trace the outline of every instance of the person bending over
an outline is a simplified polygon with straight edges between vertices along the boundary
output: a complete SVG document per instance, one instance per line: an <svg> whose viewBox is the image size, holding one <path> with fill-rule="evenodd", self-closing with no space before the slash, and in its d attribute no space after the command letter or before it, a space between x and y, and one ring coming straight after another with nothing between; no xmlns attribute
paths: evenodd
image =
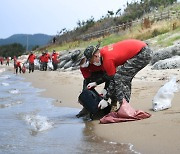
<svg viewBox="0 0 180 154"><path fill-rule="evenodd" d="M85 54L87 61L87 63L93 64L95 63L99 65L102 65L107 74L107 77L110 83L109 84L107 89L107 93L106 97L102 100L100 102L98 106L101 110L108 106L108 102L106 101L110 98L114 98L113 99L119 102L119 106L117 108L117 103L111 103L111 112L114 112L118 110L123 100L123 97L128 102L130 101L131 91L131 83L134 76L150 62L152 55L152 51L145 42L139 40L131 39L127 39L129 40L124 40L116 43L105 46L100 49L96 49L91 52L88 52L91 54ZM94 48L91 46L87 47L85 51L91 49L89 48ZM96 86L91 83L90 82L91 85Z"/></svg>

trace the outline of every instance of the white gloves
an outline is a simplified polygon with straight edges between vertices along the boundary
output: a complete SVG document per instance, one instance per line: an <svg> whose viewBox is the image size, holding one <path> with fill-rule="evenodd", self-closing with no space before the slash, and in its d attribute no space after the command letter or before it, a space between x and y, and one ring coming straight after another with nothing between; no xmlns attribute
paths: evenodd
<svg viewBox="0 0 180 154"><path fill-rule="evenodd" d="M100 94L100 96L105 97L107 93L107 90L105 89L103 89Z"/></svg>
<svg viewBox="0 0 180 154"><path fill-rule="evenodd" d="M98 85L97 84L96 82L92 82L88 84L87 87L89 89L94 88Z"/></svg>
<svg viewBox="0 0 180 154"><path fill-rule="evenodd" d="M98 107L98 108L103 109L107 107L108 106L108 102L103 99L99 102Z"/></svg>

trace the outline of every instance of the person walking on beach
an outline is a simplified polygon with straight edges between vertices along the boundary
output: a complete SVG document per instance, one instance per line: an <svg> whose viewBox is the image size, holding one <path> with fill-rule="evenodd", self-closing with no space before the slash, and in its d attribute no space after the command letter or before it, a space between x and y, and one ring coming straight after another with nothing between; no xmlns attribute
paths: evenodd
<svg viewBox="0 0 180 154"><path fill-rule="evenodd" d="M17 59L15 55L13 58L14 64L14 74L16 71L16 63Z"/></svg>
<svg viewBox="0 0 180 154"><path fill-rule="evenodd" d="M39 57L40 69L40 70L44 71L44 64L45 66L44 61L44 56L45 52L43 51L41 56Z"/></svg>
<svg viewBox="0 0 180 154"><path fill-rule="evenodd" d="M57 70L58 58L58 54L54 49L53 52L51 56L53 68L54 71Z"/></svg>
<svg viewBox="0 0 180 154"><path fill-rule="evenodd" d="M152 51L145 42L139 40L131 39L127 39L129 40L124 40L116 43L105 46L100 49L94 47L91 51L89 47L85 49L86 53L89 49L89 54L85 55L89 63L93 64L94 63L98 64L103 66L107 74L107 78L109 79L110 83L108 87L106 98L105 98L99 102L98 106L101 110L108 106L108 101L107 103L108 98L112 98L119 102L120 106L124 98L128 102L130 101L131 91L131 84L132 80L137 73L147 65L148 65L151 59L152 55ZM119 109L116 104L111 103L111 112L115 112ZM92 85L95 86L97 85Z"/></svg>
<svg viewBox="0 0 180 154"><path fill-rule="evenodd" d="M22 69L21 68L21 63L15 56L14 59L14 65L15 73L18 74L18 69L19 71L20 74Z"/></svg>
<svg viewBox="0 0 180 154"><path fill-rule="evenodd" d="M34 61L36 57L35 54L33 54L32 50L29 55L27 60L29 63L29 74L31 71L34 72Z"/></svg>
<svg viewBox="0 0 180 154"><path fill-rule="evenodd" d="M3 64L4 58L2 57L0 57L0 62L2 66Z"/></svg>
<svg viewBox="0 0 180 154"><path fill-rule="evenodd" d="M44 63L43 68L44 71L47 71L47 66L49 59L50 61L50 56L48 52L48 50L46 50L44 55L43 56Z"/></svg>
<svg viewBox="0 0 180 154"><path fill-rule="evenodd" d="M9 65L9 60L10 60L8 56L6 59L6 65L10 66Z"/></svg>

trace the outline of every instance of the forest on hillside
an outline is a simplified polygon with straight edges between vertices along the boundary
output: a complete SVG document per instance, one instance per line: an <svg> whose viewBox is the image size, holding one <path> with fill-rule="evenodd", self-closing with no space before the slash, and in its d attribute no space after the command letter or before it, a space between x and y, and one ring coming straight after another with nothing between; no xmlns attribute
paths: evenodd
<svg viewBox="0 0 180 154"><path fill-rule="evenodd" d="M177 3L177 0L139 0L141 1L136 1L129 3L127 2L126 6L124 10L121 10L121 8L114 12L110 10L108 10L106 15L102 16L98 21L95 21L93 17L90 18L85 21L77 21L77 27L72 30L68 30L65 28L64 28L57 33L56 38L56 42L57 44L61 44L74 41L78 41L80 38L79 36L86 34L91 33L95 31L98 31L109 28L113 26L116 26L130 22L137 19L141 18L144 14L152 12L153 10L157 10L160 8L164 8L175 3Z"/></svg>
<svg viewBox="0 0 180 154"><path fill-rule="evenodd" d="M0 55L3 57L9 57L13 58L15 55L17 57L23 54L24 52L25 54L25 49L26 51L25 47L22 47L24 46L18 43L14 43L12 44L4 45L0 46Z"/></svg>

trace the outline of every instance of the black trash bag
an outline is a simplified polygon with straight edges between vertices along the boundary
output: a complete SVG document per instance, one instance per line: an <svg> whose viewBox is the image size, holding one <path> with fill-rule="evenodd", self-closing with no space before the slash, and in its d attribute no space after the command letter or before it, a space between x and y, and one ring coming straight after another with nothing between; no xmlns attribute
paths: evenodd
<svg viewBox="0 0 180 154"><path fill-rule="evenodd" d="M81 105L83 105L84 108L90 113L90 117L91 119L95 119L100 118L109 113L111 109L111 106L107 106L106 108L101 110L101 109L98 108L98 106L99 102L103 99L102 98L95 89L89 89L91 90L86 89L85 90L84 89L80 95L79 94L78 100Z"/></svg>

